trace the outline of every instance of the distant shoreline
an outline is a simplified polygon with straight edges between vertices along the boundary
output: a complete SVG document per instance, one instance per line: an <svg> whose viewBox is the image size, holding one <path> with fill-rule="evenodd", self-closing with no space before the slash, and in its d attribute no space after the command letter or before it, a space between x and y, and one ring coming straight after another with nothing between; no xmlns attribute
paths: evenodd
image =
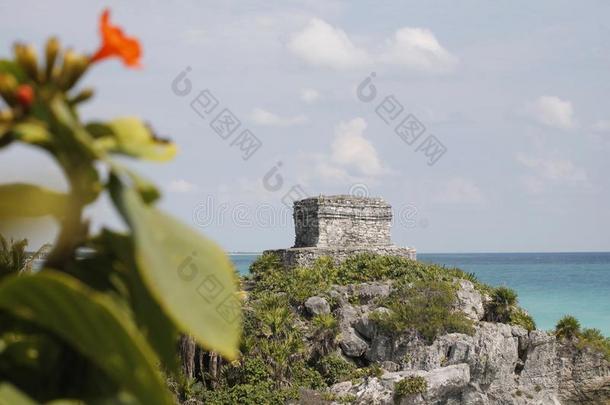
<svg viewBox="0 0 610 405"><path fill-rule="evenodd" d="M505 252L418 252L418 254L429 255L474 255L472 254L481 255L486 255L484 254L493 255L525 255L540 254L544 255L549 254L610 254L610 251L546 251L540 252L534 251L510 252ZM233 255L261 255L264 251L252 252L233 252L229 251L228 254Z"/></svg>

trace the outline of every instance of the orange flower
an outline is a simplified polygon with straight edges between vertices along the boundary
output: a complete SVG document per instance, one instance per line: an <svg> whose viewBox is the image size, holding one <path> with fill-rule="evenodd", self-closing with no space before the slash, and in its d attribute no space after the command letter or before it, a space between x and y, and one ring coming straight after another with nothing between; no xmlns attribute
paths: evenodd
<svg viewBox="0 0 610 405"><path fill-rule="evenodd" d="M110 57L117 57L121 59L126 66L133 67L140 67L141 48L139 41L135 38L129 37L124 34L121 28L114 26L110 23L110 12L107 8L102 14L100 21L100 31L102 38L102 44L97 52L91 58L91 62L95 62Z"/></svg>

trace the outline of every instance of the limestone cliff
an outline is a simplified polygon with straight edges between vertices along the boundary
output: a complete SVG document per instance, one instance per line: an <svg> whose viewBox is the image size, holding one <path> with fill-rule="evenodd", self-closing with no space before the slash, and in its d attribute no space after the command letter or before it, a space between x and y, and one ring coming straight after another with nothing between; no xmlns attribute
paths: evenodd
<svg viewBox="0 0 610 405"><path fill-rule="evenodd" d="M456 309L462 311L475 321L475 332L472 336L456 333L440 335L430 345L408 330L395 334L380 329L370 320L371 314L389 309L373 304L381 297L388 296L392 289L391 283L368 283L346 286L338 286L333 289L337 304L333 311L339 319L341 330L339 341L340 354L349 361L381 364L383 375L356 382L346 381L334 385L329 389L340 398L350 398L352 403L367 404L513 404L610 404L610 364L602 354L590 349L577 349L573 341L558 340L553 334L538 330L528 331L522 327L484 321L483 303L485 299L468 280L461 280ZM421 376L428 382L425 392L398 398L394 390L396 382L411 376ZM324 302L317 305L324 307ZM350 304L357 301L358 305Z"/></svg>

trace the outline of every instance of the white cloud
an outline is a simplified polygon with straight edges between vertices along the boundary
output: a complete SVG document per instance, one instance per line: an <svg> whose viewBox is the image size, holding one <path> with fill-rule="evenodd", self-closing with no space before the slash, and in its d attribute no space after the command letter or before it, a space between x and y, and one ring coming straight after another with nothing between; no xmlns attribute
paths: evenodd
<svg viewBox="0 0 610 405"><path fill-rule="evenodd" d="M198 186L183 179L173 179L169 184L167 188L169 192L180 193L187 193L195 191L198 189Z"/></svg>
<svg viewBox="0 0 610 405"><path fill-rule="evenodd" d="M550 180L554 180L585 181L587 178L586 172L582 169L575 166L570 160L564 159L548 159L527 157L527 156L521 154L517 156L518 162L527 167L536 169L542 177Z"/></svg>
<svg viewBox="0 0 610 405"><path fill-rule="evenodd" d="M255 108L250 114L250 118L257 124L265 126L272 126L285 127L289 126L300 125L306 122L307 118L302 114L290 117L281 117L273 113L263 109L259 108Z"/></svg>
<svg viewBox="0 0 610 405"><path fill-rule="evenodd" d="M338 28L332 26L326 22L318 18L313 18L303 30L294 34L288 43L288 49L297 56L314 66L327 67L340 70L363 66L368 64L370 60L369 56L365 50L357 47L352 42L344 31Z"/></svg>
<svg viewBox="0 0 610 405"><path fill-rule="evenodd" d="M533 170L534 174L526 177L523 181L530 192L537 193L544 191L547 185L564 185L581 186L590 187L589 179L585 170L577 166L571 161L567 159L547 158L542 158L526 156L522 154L518 154L516 158L518 162L524 166Z"/></svg>
<svg viewBox="0 0 610 405"><path fill-rule="evenodd" d="M318 91L314 89L308 88L301 90L301 100L309 104L313 103L319 99L320 95Z"/></svg>
<svg viewBox="0 0 610 405"><path fill-rule="evenodd" d="M313 18L303 30L293 34L288 44L288 49L298 57L313 66L328 67L339 70L359 68L375 63L384 64L408 68L412 70L436 73L451 71L458 64L458 59L442 46L430 30L423 28L404 27L397 30L391 39L386 40L387 45L384 50L376 52L357 46L344 31L318 18Z"/></svg>
<svg viewBox="0 0 610 405"><path fill-rule="evenodd" d="M317 159L317 163L315 164L315 168L316 174L320 176L323 180L329 183L333 183L348 184L357 182L359 179L358 177L350 175L346 169L337 166L329 162L326 158L318 156Z"/></svg>
<svg viewBox="0 0 610 405"><path fill-rule="evenodd" d="M341 185L356 183L372 184L376 182L379 176L392 173L390 169L383 166L374 145L363 136L367 125L363 118L358 117L346 122L341 122L336 126L334 136L330 146L330 153L303 154L299 158L300 172L300 181L309 184L314 178L328 184Z"/></svg>
<svg viewBox="0 0 610 405"><path fill-rule="evenodd" d="M346 122L340 122L335 131L335 138L331 146L331 161L338 165L354 169L360 174L366 176L375 176L386 172L381 163L375 148L363 135L367 125L363 118L358 117Z"/></svg>
<svg viewBox="0 0 610 405"><path fill-rule="evenodd" d="M540 96L535 102L529 103L526 107L529 114L537 123L551 127L561 129L570 129L576 127L573 108L571 102L554 96Z"/></svg>
<svg viewBox="0 0 610 405"><path fill-rule="evenodd" d="M433 196L433 200L436 202L450 204L480 204L484 202L484 195L480 189L472 180L461 177L454 177L442 183Z"/></svg>
<svg viewBox="0 0 610 405"><path fill-rule="evenodd" d="M592 129L594 132L601 133L606 133L610 132L610 120L600 120L593 124Z"/></svg>
<svg viewBox="0 0 610 405"><path fill-rule="evenodd" d="M389 40L389 48L385 53L381 55L380 60L387 63L405 66L419 71L436 72L444 72L452 70L457 64L457 58L447 51L438 41L435 36L429 29L419 28L404 27L396 31L393 39Z"/></svg>

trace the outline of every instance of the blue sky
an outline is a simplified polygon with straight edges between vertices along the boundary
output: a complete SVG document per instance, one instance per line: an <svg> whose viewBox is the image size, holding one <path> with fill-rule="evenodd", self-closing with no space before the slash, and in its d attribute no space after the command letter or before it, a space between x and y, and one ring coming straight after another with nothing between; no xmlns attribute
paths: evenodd
<svg viewBox="0 0 610 405"><path fill-rule="evenodd" d="M113 21L141 40L144 48L143 69L127 70L117 60L95 66L82 82L97 89L97 97L82 110L86 118L138 115L151 122L158 133L171 137L181 147L177 159L169 164L129 163L159 184L165 192L161 207L212 237L228 250L254 251L291 246L294 236L289 212L281 202L294 185L309 195L360 193L385 197L394 207L393 239L399 245L412 246L423 252L538 251L610 250L610 193L608 176L610 144L610 27L607 23L610 3L599 1L498 1L358 2L326 1L265 2L141 1L100 3L62 0L53 2L7 1L0 2L0 51L7 56L15 39L42 45L49 33L78 50L93 52L98 44L97 21L102 8L110 6ZM49 158L19 146L0 151L0 181L34 181L60 189L66 185ZM54 230L49 221L39 220L4 229L16 236L28 236L35 245L52 239ZM209 125L224 107L242 122L236 133L223 140ZM398 123L412 113L426 130L411 146L393 132ZM87 211L95 226L121 226L112 209L104 199ZM200 117L189 105L206 88L219 103L209 116ZM263 145L246 161L234 137L247 128ZM433 134L447 151L432 165L419 146ZM188 66L192 92L180 97L172 91L172 81ZM375 100L363 103L357 95L357 87L374 71ZM387 96L393 96L393 114L387 102L377 109Z"/></svg>

